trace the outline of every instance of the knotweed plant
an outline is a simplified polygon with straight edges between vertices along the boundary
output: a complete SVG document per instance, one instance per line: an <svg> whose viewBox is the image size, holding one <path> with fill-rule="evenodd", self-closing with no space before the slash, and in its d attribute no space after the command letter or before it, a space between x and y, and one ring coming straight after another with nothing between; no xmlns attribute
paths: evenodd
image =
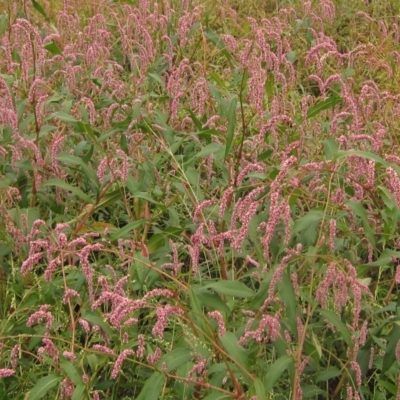
<svg viewBox="0 0 400 400"><path fill-rule="evenodd" d="M79 1L17 0L0 4L0 399L208 399L400 399L400 235L400 158L399 113L400 9L395 1L368 2L316 1L269 2L263 10L256 4L233 1L107 0L87 5Z"/></svg>

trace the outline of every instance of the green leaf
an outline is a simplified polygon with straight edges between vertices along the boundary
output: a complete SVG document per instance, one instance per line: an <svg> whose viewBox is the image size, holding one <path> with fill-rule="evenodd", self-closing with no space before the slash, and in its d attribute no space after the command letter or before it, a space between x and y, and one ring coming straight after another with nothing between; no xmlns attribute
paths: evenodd
<svg viewBox="0 0 400 400"><path fill-rule="evenodd" d="M120 238L125 237L133 230L139 227L145 223L146 221L142 219L143 220L138 220L130 223L125 226L117 231L111 236L110 240L113 241L117 240Z"/></svg>
<svg viewBox="0 0 400 400"><path fill-rule="evenodd" d="M94 151L94 146L92 145L90 145L89 149L86 153L82 158L82 159L84 163L88 163L91 159ZM98 181L97 174L96 176L96 177Z"/></svg>
<svg viewBox="0 0 400 400"><path fill-rule="evenodd" d="M373 341L370 339L363 348L360 349L357 355L356 360L360 367L363 376L364 376L368 373L370 360L371 358L371 347L365 348Z"/></svg>
<svg viewBox="0 0 400 400"><path fill-rule="evenodd" d="M352 68L347 68L342 74L343 79L345 79L354 75L355 74L355 70Z"/></svg>
<svg viewBox="0 0 400 400"><path fill-rule="evenodd" d="M190 307L191 309L195 314L200 316L204 314L203 313L202 308L198 297L193 287L192 286L189 290L189 297Z"/></svg>
<svg viewBox="0 0 400 400"><path fill-rule="evenodd" d="M151 236L147 243L147 246L150 253L151 253L162 247L169 238L173 238L174 240L178 239L180 235L184 230L184 228L169 226L169 227L165 229L162 233L158 233Z"/></svg>
<svg viewBox="0 0 400 400"><path fill-rule="evenodd" d="M262 153L257 156L257 161L263 161L270 158L273 153L273 150L269 149L267 150L266 151Z"/></svg>
<svg viewBox="0 0 400 400"><path fill-rule="evenodd" d="M91 124L82 124L85 132L87 136L88 136L90 140L99 152L104 155L106 154L104 150L101 146L99 141L96 136L95 133L90 125Z"/></svg>
<svg viewBox="0 0 400 400"><path fill-rule="evenodd" d="M340 370L336 367L331 366L326 369L325 370L318 373L315 378L316 380L316 382L327 381L340 375L342 375L341 374Z"/></svg>
<svg viewBox="0 0 400 400"><path fill-rule="evenodd" d="M231 63L231 56L229 52L226 48L224 41L221 38L216 31L213 30L208 28L204 32L205 37L218 48L222 51L221 52L225 57L229 63L230 65Z"/></svg>
<svg viewBox="0 0 400 400"><path fill-rule="evenodd" d="M192 167L190 167L186 169L185 174L186 178L193 188L199 189L200 188L199 181L199 173L197 169Z"/></svg>
<svg viewBox="0 0 400 400"><path fill-rule="evenodd" d="M291 52L287 53L286 57L289 62L293 64L296 59L297 53L297 51L289 51Z"/></svg>
<svg viewBox="0 0 400 400"><path fill-rule="evenodd" d="M10 253L11 253L12 250L13 249L4 244L1 244L0 247L0 257L2 257L8 255Z"/></svg>
<svg viewBox="0 0 400 400"><path fill-rule="evenodd" d="M45 17L46 20L48 20L48 17L43 8L36 0L32 0L32 4L35 9L44 17Z"/></svg>
<svg viewBox="0 0 400 400"><path fill-rule="evenodd" d="M241 298L245 298L250 297L255 295L252 289L248 287L243 283L239 281L220 280L222 281L214 282L203 287L204 288L210 288L214 290L218 293L235 297Z"/></svg>
<svg viewBox="0 0 400 400"><path fill-rule="evenodd" d="M350 346L352 343L351 335L348 329L340 319L338 315L332 311L326 309L322 309L320 312L323 317L336 328L337 328L345 342Z"/></svg>
<svg viewBox="0 0 400 400"><path fill-rule="evenodd" d="M362 221L363 225L364 231L371 245L375 248L376 243L374 233L369 223L367 215L365 210L362 204L360 203L349 200L346 203L356 216L360 217Z"/></svg>
<svg viewBox="0 0 400 400"><path fill-rule="evenodd" d="M268 289L270 285L270 282L272 278L272 274L270 271L263 280L256 294L251 301L252 302L248 305L248 309L255 311L259 309L264 303L266 299L268 296Z"/></svg>
<svg viewBox="0 0 400 400"><path fill-rule="evenodd" d="M226 160L231 150L233 141L235 128L236 124L236 110L237 98L235 97L230 101L227 118L228 120L228 124L226 136L226 146L225 151L224 160Z"/></svg>
<svg viewBox="0 0 400 400"><path fill-rule="evenodd" d="M165 87L165 83L159 74L149 73L148 76L150 77L160 84L163 89Z"/></svg>
<svg viewBox="0 0 400 400"><path fill-rule="evenodd" d="M333 108L338 104L342 102L342 98L339 96L335 94L334 94L327 99L316 104L308 109L307 115L307 119L315 117L317 115L323 111L328 109Z"/></svg>
<svg viewBox="0 0 400 400"><path fill-rule="evenodd" d="M80 400L84 399L84 397L83 395L86 389L86 385L82 383L76 386L72 397L72 400Z"/></svg>
<svg viewBox="0 0 400 400"><path fill-rule="evenodd" d="M160 233L157 233L152 236L147 242L147 249L148 247L150 253L152 253L164 246L168 239L172 238L173 240L177 240L180 236L180 235L184 230L183 228L179 228L174 226L169 226L169 227Z"/></svg>
<svg viewBox="0 0 400 400"><path fill-rule="evenodd" d="M225 88L226 87L226 83L220 76L216 71L212 71L214 72L210 72L208 76L218 84L221 88Z"/></svg>
<svg viewBox="0 0 400 400"><path fill-rule="evenodd" d="M394 384L390 382L387 381L388 378L385 375L385 380L382 379L378 380L378 384L384 388L391 394L394 396L395 396L398 391L398 387ZM380 398L386 399L389 397L382 397Z"/></svg>
<svg viewBox="0 0 400 400"><path fill-rule="evenodd" d="M312 209L304 216L296 221L293 228L293 233L297 233L302 232L300 236L300 240L303 245L310 246L314 245L317 238L318 233L318 229L324 214L323 211L319 210Z"/></svg>
<svg viewBox="0 0 400 400"><path fill-rule="evenodd" d="M384 266L392 263L392 258L400 258L400 251L397 251L389 249L384 249L378 259L374 262L367 264L363 264L370 267L380 266Z"/></svg>
<svg viewBox="0 0 400 400"><path fill-rule="evenodd" d="M272 97L274 93L276 87L275 82L275 78L274 74L270 73L267 78L265 82L265 91L268 96L268 97Z"/></svg>
<svg viewBox="0 0 400 400"><path fill-rule="evenodd" d="M215 99L217 101L221 108L222 110L222 102L223 102L222 98L221 93L215 85L209 84L209 90L211 94Z"/></svg>
<svg viewBox="0 0 400 400"><path fill-rule="evenodd" d="M41 138L45 136L49 133L55 130L57 130L57 127L52 125L44 125L40 128L39 137Z"/></svg>
<svg viewBox="0 0 400 400"><path fill-rule="evenodd" d="M92 204L93 200L86 194L80 189L65 182L60 179L55 178L51 178L43 184L43 186L50 187L56 187L69 191L73 193L88 204Z"/></svg>
<svg viewBox="0 0 400 400"><path fill-rule="evenodd" d="M130 187L128 187L132 195L132 197L136 198L140 198L156 205L163 211L167 211L167 207L163 204L158 202L151 197L151 195L146 192L138 192L134 190L132 191L131 192Z"/></svg>
<svg viewBox="0 0 400 400"><path fill-rule="evenodd" d="M311 227L313 228L311 229L316 229L319 225L322 218L324 214L323 211L319 210L310 210L306 215L301 218L297 219L294 226L293 231L297 233L306 230Z"/></svg>
<svg viewBox="0 0 400 400"><path fill-rule="evenodd" d="M312 332L312 342L316 350L319 357L320 359L322 356L322 348L318 339L313 330Z"/></svg>
<svg viewBox="0 0 400 400"><path fill-rule="evenodd" d="M320 389L316 386L311 384L307 385L308 384L302 384L301 387L303 394L303 398L306 399L311 399L326 398L326 394L327 394L326 390L322 390Z"/></svg>
<svg viewBox="0 0 400 400"><path fill-rule="evenodd" d="M396 206L396 201L392 194L386 187L380 186L376 186L376 190L377 188L380 192L380 197L385 204L385 205L389 210L393 210Z"/></svg>
<svg viewBox="0 0 400 400"><path fill-rule="evenodd" d="M165 376L156 370L149 379L147 379L139 395L135 400L158 400L159 398L165 382Z"/></svg>
<svg viewBox="0 0 400 400"><path fill-rule="evenodd" d="M165 354L162 359L161 361L166 363L165 364L167 369L167 373L177 368L191 360L192 357L190 349L186 348L176 348L171 351Z"/></svg>
<svg viewBox="0 0 400 400"><path fill-rule="evenodd" d="M125 154L129 156L128 140L127 139L125 134L122 134L120 140L120 144L121 150L123 150Z"/></svg>
<svg viewBox="0 0 400 400"><path fill-rule="evenodd" d="M82 378L82 374L78 372L78 371L75 367L69 360L64 359L60 361L60 365L61 369L65 372L69 379L76 385L82 384L83 383Z"/></svg>
<svg viewBox="0 0 400 400"><path fill-rule="evenodd" d="M4 14L0 15L0 35L3 35L6 31L8 27L8 16L7 14ZM5 74L0 74L0 77L5 78L9 76Z"/></svg>
<svg viewBox="0 0 400 400"><path fill-rule="evenodd" d="M211 29L206 29L204 32L206 38L220 49L224 49L225 48L225 44L224 42L218 34L217 32Z"/></svg>
<svg viewBox="0 0 400 400"><path fill-rule="evenodd" d="M256 377L254 381L254 385L257 398L258 399L265 399L265 390L264 385L260 378Z"/></svg>
<svg viewBox="0 0 400 400"><path fill-rule="evenodd" d="M61 153L57 155L57 160L67 165L79 165L81 168L83 173L91 184L94 184L97 188L100 184L98 178L95 171L87 164L83 158L79 157L66 153ZM90 150L91 149L93 149L93 146L90 146Z"/></svg>
<svg viewBox="0 0 400 400"><path fill-rule="evenodd" d="M223 147L221 144L215 143L213 142L204 147L201 151L194 156L194 157L184 163L186 164L190 163L193 159L193 158L197 158L206 157L213 153L215 153L221 150Z"/></svg>
<svg viewBox="0 0 400 400"><path fill-rule="evenodd" d="M107 192L107 193L96 205L96 210L103 208L108 207L112 205L116 202L121 199L122 194L122 190L118 188L119 189L112 190L111 192Z"/></svg>
<svg viewBox="0 0 400 400"><path fill-rule="evenodd" d="M189 165L197 158L203 157L203 158L208 156L213 153L215 153L224 149L224 146L213 142L204 147L201 151L183 163L184 166Z"/></svg>
<svg viewBox="0 0 400 400"><path fill-rule="evenodd" d="M54 113L49 116L53 118L57 118L60 120L69 124L74 124L78 123L78 119L77 121L74 117L67 113L62 111L59 111Z"/></svg>
<svg viewBox="0 0 400 400"><path fill-rule="evenodd" d="M59 48L56 43L52 42L51 42L43 46L43 47L50 52L57 55L62 54L61 50Z"/></svg>
<svg viewBox="0 0 400 400"><path fill-rule="evenodd" d="M82 318L88 321L92 326L97 325L108 335L111 336L113 335L113 331L111 329L108 324L105 323L103 319L99 316L98 312L94 311L87 311L83 310L82 313Z"/></svg>
<svg viewBox="0 0 400 400"><path fill-rule="evenodd" d="M13 208L8 210L8 212L11 216L13 220L14 223L20 228L25 230L23 222L23 218L20 217L24 216L24 218L26 218L28 223L27 228L27 233L31 230L33 225L36 220L40 218L40 213L38 209L36 208L23 208L21 209L17 208Z"/></svg>
<svg viewBox="0 0 400 400"><path fill-rule="evenodd" d="M151 236L147 243L147 246L150 253L152 253L159 249L163 247L166 242L167 238L167 236L162 233L158 233Z"/></svg>
<svg viewBox="0 0 400 400"><path fill-rule="evenodd" d="M292 282L290 278L289 273L285 273L282 281L278 288L280 296L286 307L287 317L291 326L292 332L297 332L296 323L296 319L297 315L296 311L298 302L295 295Z"/></svg>
<svg viewBox="0 0 400 400"><path fill-rule="evenodd" d="M381 377L383 378L385 373L388 371L396 360L396 347L398 343L400 336L400 326L394 322L392 331L388 338L388 340L386 348L386 352L383 359L382 371L382 375Z"/></svg>
<svg viewBox="0 0 400 400"><path fill-rule="evenodd" d="M64 163L74 165L80 165L84 164L82 158L72 155L68 153L59 153L57 156L57 160Z"/></svg>
<svg viewBox="0 0 400 400"><path fill-rule="evenodd" d="M250 360L249 362L247 351L243 348L238 345L237 342L238 341L234 333L227 331L224 335L219 338L224 348L228 354L231 359L237 364L243 367L247 370L251 369L250 368Z"/></svg>
<svg viewBox="0 0 400 400"><path fill-rule="evenodd" d="M283 373L292 362L293 364L293 358L288 355L283 355L274 362L270 367L268 371L264 380L264 384L265 392L267 393L271 391Z"/></svg>
<svg viewBox="0 0 400 400"><path fill-rule="evenodd" d="M203 129L202 126L203 126L202 122L198 119L196 115L191 109L185 108L185 112L186 110L189 114L196 128L200 131L204 130Z"/></svg>
<svg viewBox="0 0 400 400"><path fill-rule="evenodd" d="M333 157L337 154L339 147L339 146L336 140L334 139L328 139L323 141L325 157L328 160L332 160Z"/></svg>
<svg viewBox="0 0 400 400"><path fill-rule="evenodd" d="M87 360L90 367L93 372L97 369L99 361L97 355L95 354L87 354L86 356L86 360Z"/></svg>
<svg viewBox="0 0 400 400"><path fill-rule="evenodd" d="M34 387L30 390L25 398L27 400L37 400L43 398L48 392L51 389L57 385L61 379L61 377L57 375L53 374L43 377L37 381Z"/></svg>
<svg viewBox="0 0 400 400"><path fill-rule="evenodd" d="M201 286L200 290L196 290L196 294L200 302L205 306L212 310L217 310L221 312L229 314L230 313L230 309L229 308L224 301L222 301L221 297L217 294L207 290L202 287Z"/></svg>

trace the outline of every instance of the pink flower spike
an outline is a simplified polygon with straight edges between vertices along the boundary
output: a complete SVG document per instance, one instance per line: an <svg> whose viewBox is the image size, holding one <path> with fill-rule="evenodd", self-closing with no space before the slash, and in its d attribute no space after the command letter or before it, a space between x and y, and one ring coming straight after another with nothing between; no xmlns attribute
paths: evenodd
<svg viewBox="0 0 400 400"><path fill-rule="evenodd" d="M111 379L115 379L118 375L122 366L123 363L127 357L134 354L134 351L130 349L126 349L122 351L122 352L118 357L114 365L111 375Z"/></svg>
<svg viewBox="0 0 400 400"><path fill-rule="evenodd" d="M15 372L13 369L9 369L5 368L4 369L0 369L0 379L6 377L12 376Z"/></svg>
<svg viewBox="0 0 400 400"><path fill-rule="evenodd" d="M226 331L225 323L222 314L218 311L212 311L214 312L210 312L207 314L209 318L212 318L216 320L218 324L218 330L219 336L221 336L225 335Z"/></svg>

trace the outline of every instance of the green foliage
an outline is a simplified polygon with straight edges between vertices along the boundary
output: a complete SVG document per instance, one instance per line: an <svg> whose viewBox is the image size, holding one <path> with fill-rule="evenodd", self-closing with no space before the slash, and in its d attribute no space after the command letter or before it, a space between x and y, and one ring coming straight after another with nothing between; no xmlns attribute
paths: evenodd
<svg viewBox="0 0 400 400"><path fill-rule="evenodd" d="M71 0L64 10L56 1L0 2L0 31L3 55L0 65L0 399L245 399L360 398L386 399L399 397L400 277L399 261L400 177L397 69L399 46L396 2L315 2L310 10L305 2L238 2L206 1L183 8L181 2L103 1L101 9Z"/></svg>

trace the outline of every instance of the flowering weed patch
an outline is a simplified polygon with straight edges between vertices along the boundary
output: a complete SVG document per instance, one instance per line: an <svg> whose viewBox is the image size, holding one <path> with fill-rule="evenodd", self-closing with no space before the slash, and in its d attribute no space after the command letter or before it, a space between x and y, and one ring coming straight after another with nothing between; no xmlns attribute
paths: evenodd
<svg viewBox="0 0 400 400"><path fill-rule="evenodd" d="M399 114L400 11L394 1L364 2L303 1L258 9L258 3L165 1L100 1L96 6L73 0L61 2L26 0L0 3L0 278L0 399L205 399L400 399L400 236L400 155Z"/></svg>

